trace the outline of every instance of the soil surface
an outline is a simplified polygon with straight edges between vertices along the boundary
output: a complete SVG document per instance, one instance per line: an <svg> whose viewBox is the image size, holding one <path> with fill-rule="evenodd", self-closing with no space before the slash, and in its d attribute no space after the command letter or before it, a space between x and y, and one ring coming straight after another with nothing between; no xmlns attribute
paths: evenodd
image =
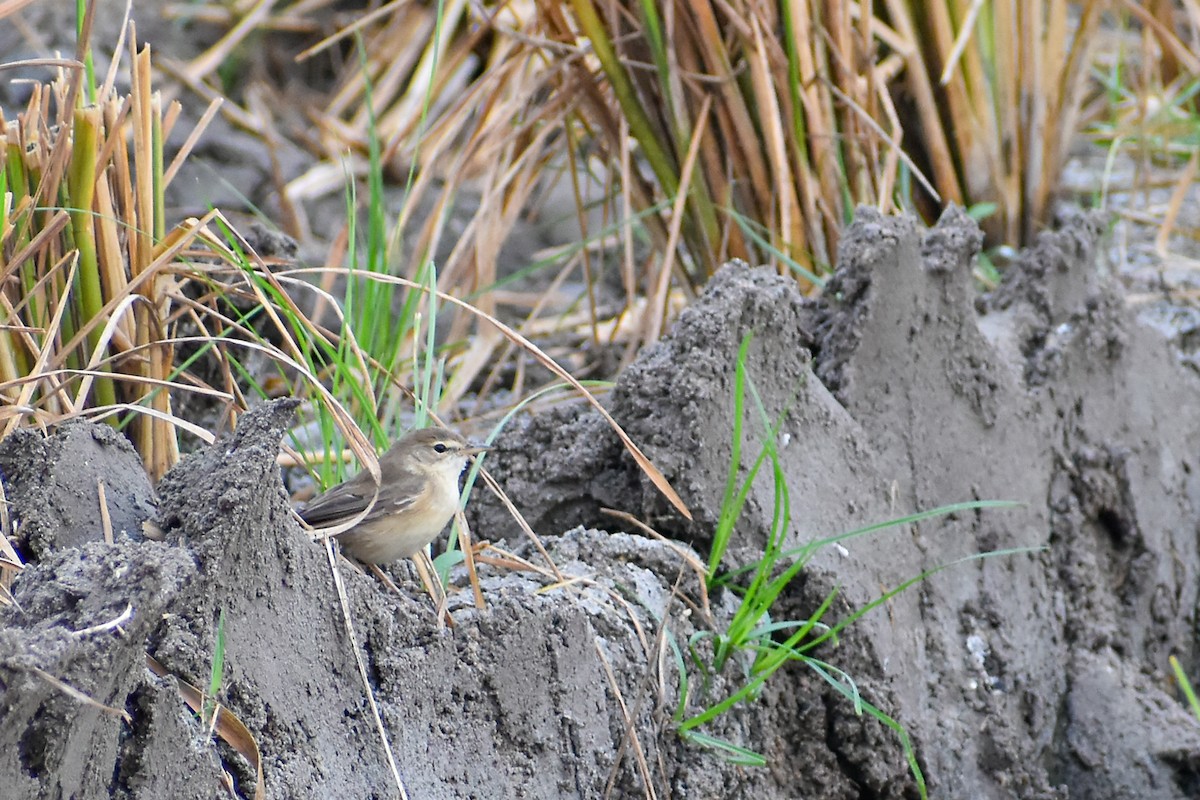
<svg viewBox="0 0 1200 800"><path fill-rule="evenodd" d="M342 561L338 567L369 682L406 791L411 798L624 797L731 798L910 798L919 795L897 736L798 663L775 674L754 701L735 707L703 730L766 756L767 768L739 767L680 739L673 724L689 636L726 625L738 599L726 591L711 596L711 619L688 606L702 594L689 554L706 557L732 458L734 371L739 343L752 330L748 370L766 413L781 422L776 440L791 505L788 547L948 503L980 499L1018 500L1020 506L957 513L824 547L772 609L773 620L807 618L836 586L833 620L928 570L950 565L870 612L817 654L849 675L867 700L896 719L910 734L932 798L1190 798L1200 794L1200 728L1174 695L1167 656L1177 655L1193 676L1200 555L1200 385L1160 332L1137 321L1099 265L1101 220L1080 215L1040 238L990 297L975 296L969 275L981 234L964 214L951 210L933 230L863 210L842 242L838 271L821 300L804 300L787 278L741 265L726 266L665 338L622 374L609 408L685 499L695 519L680 518L635 466L604 422L581 402L515 422L487 464L542 540L564 581L531 571L482 567L483 610L460 588L450 596L456 627L443 629L416 585L402 582L399 596ZM145 653L194 686L208 686L222 610L227 648L220 700L245 723L260 747L268 797L399 797L322 545L310 542L291 515L274 460L293 408L284 400L243 415L235 433L186 458L158 486L156 509L133 452L105 427L68 426L50 436L9 437L0 457L19 546L31 562L11 587L15 604L0 611L0 782L5 798L205 798L226 796L223 779L251 797L255 773L241 755L211 739L170 680L144 669ZM776 502L766 473L755 483L726 562L747 565L761 556ZM496 500L478 490L469 509L476 536L504 540L532 563L549 568ZM738 685L746 662L735 660L723 674L689 682L689 714L714 703ZM764 429L748 397L741 454L744 475L759 453ZM669 539L652 539L604 509L629 512ZM112 542L99 522L98 475L110 509ZM141 521L153 517L163 541L143 540ZM970 556L1011 547L1029 550L982 559Z"/></svg>

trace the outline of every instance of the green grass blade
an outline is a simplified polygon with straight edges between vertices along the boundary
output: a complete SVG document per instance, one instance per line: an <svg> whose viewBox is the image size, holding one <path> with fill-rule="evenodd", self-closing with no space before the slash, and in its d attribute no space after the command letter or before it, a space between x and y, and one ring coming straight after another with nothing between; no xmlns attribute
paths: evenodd
<svg viewBox="0 0 1200 800"><path fill-rule="evenodd" d="M974 554L939 565L903 582L898 586L858 609L836 624L824 634L806 643L799 649L803 652L810 650L832 637L873 609L886 602L917 583L956 565L989 558L1033 553L1043 551L1045 547L1019 547Z"/></svg>
<svg viewBox="0 0 1200 800"><path fill-rule="evenodd" d="M893 527L906 525L945 515L966 511L1020 507L1026 504L1018 501L982 500L955 503L877 523L814 541L803 546L785 551L779 554L780 559L797 558L826 546L880 531ZM722 578L726 581L756 569L757 564L751 564L725 572Z"/></svg>
<svg viewBox="0 0 1200 800"><path fill-rule="evenodd" d="M753 335L752 331L746 333L741 342L735 364L732 448L730 463L718 526L715 532L708 562L708 577L710 588L719 568L733 531L733 526L739 516L754 476L761 465L763 456L759 458L739 492L738 487L738 474L741 463L741 454L747 357Z"/></svg>
<svg viewBox="0 0 1200 800"><path fill-rule="evenodd" d="M1171 654L1169 661L1177 681L1188 702L1193 714L1200 720L1200 702L1181 664L1175 656Z"/></svg>
<svg viewBox="0 0 1200 800"><path fill-rule="evenodd" d="M809 659L805 663L840 693L852 699L857 698L857 705L860 713L864 712L878 720L895 733L899 739L912 775L917 783L922 800L928 797L926 784L910 738L903 726L893 718L864 699L858 694L856 685L853 689L853 698L851 698L851 690L844 686L826 671L827 665L815 659ZM842 675L846 674L838 670Z"/></svg>
<svg viewBox="0 0 1200 800"><path fill-rule="evenodd" d="M205 726L209 725L215 713L217 698L223 684L223 677L225 662L226 640L226 622L225 611L223 607L219 616L213 657L210 668L210 682L203 706L202 721Z"/></svg>
<svg viewBox="0 0 1200 800"><path fill-rule="evenodd" d="M731 763L741 766L760 767L766 766L766 759L760 754L754 751L734 744L726 740L696 731L689 731L682 736L687 741L716 751Z"/></svg>

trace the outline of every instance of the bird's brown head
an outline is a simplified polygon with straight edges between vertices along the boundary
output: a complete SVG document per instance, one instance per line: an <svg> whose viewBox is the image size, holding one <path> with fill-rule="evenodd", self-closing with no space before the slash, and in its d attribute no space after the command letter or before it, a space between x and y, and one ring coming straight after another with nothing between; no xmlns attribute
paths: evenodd
<svg viewBox="0 0 1200 800"><path fill-rule="evenodd" d="M450 471L461 472L468 457L491 449L472 445L465 438L450 430L438 427L431 427L410 432L396 442L381 461L397 460L411 471L431 472Z"/></svg>

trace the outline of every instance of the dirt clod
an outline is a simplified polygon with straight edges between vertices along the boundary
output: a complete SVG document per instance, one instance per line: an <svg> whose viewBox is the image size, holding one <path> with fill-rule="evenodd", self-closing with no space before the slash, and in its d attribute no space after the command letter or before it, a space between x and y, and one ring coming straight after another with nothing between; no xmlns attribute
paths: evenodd
<svg viewBox="0 0 1200 800"><path fill-rule="evenodd" d="M19 430L0 442L0 468L20 548L29 559L40 560L55 550L81 546L88 541L103 541L105 535L100 521L102 502L107 511L114 539L142 540L142 523L154 514L154 493L139 457L127 439L110 426L74 421L64 424L49 438L34 430Z"/></svg>

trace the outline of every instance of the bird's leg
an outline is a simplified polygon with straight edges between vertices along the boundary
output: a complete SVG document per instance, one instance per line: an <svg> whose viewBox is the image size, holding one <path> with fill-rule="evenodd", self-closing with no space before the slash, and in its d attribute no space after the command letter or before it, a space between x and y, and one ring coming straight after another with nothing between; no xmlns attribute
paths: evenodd
<svg viewBox="0 0 1200 800"><path fill-rule="evenodd" d="M455 627L454 621L446 608L447 596L437 576L431 559L426 549L422 548L412 558L414 565L427 592L433 601L439 624L445 621L451 628Z"/></svg>
<svg viewBox="0 0 1200 800"><path fill-rule="evenodd" d="M377 564L370 564L369 567L373 574L389 589L399 595L401 593L398 587L387 573L385 573Z"/></svg>

